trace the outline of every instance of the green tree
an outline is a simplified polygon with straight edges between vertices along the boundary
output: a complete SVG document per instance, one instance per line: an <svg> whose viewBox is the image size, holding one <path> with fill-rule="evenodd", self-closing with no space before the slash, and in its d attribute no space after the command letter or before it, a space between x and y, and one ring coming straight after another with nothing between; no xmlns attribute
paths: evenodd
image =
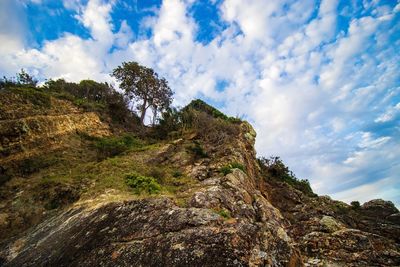
<svg viewBox="0 0 400 267"><path fill-rule="evenodd" d="M79 84L80 93L80 97L88 99L95 101L99 101L104 100L115 90L107 83L99 83L95 81L91 80L81 80Z"/></svg>
<svg viewBox="0 0 400 267"><path fill-rule="evenodd" d="M35 87L36 86L38 81L32 76L27 73L24 69L21 69L20 73L17 74L17 80L18 84L31 86Z"/></svg>
<svg viewBox="0 0 400 267"><path fill-rule="evenodd" d="M114 77L120 82L120 87L129 98L131 100L135 100L139 102L137 107L140 112L140 120L143 125L147 109L149 108L153 108L153 122L155 122L158 112L166 109L171 105L173 92L169 87L167 81L163 78L159 78L158 74L151 69L141 65L136 62L123 62L122 65L113 70L112 75Z"/></svg>
<svg viewBox="0 0 400 267"><path fill-rule="evenodd" d="M153 117L153 126L155 125L157 117L158 112L162 112L161 113L169 108L172 102L172 92L168 85L168 82L163 78L159 79L158 78L156 89L152 94L152 98L150 102L152 103Z"/></svg>

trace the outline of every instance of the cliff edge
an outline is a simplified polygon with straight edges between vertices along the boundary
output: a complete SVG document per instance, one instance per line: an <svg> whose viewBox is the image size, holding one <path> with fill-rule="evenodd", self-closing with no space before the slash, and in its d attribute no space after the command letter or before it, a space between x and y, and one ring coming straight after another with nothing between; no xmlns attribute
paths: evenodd
<svg viewBox="0 0 400 267"><path fill-rule="evenodd" d="M161 131L164 136L158 140L148 128L139 133L126 133L112 125L108 119L95 112L85 110L68 100L50 97L48 107L16 92L2 94L0 109L1 156L0 255L0 265L5 266L396 266L400 265L400 214L392 203L376 199L359 206L352 206L325 196L319 196L283 179L256 158L254 147L256 133L250 124L224 115L201 101L194 101L186 108L185 127ZM23 101L25 112L18 109Z"/></svg>

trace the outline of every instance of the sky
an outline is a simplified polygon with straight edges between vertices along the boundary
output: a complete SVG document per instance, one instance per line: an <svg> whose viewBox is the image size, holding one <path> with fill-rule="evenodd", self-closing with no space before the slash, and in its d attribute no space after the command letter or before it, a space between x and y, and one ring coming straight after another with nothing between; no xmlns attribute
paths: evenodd
<svg viewBox="0 0 400 267"><path fill-rule="evenodd" d="M400 2L395 0L384 1L288 0L162 0L0 0L0 76L14 76L22 67L43 82L46 78L63 78L70 81L92 79L116 83L108 74L124 61L136 61L155 70L161 76L165 77L175 93L174 105L182 106L195 98L201 98L226 113L249 121L258 133L256 148L258 156L280 156L299 178L309 179L314 192L347 202L355 200L362 202L377 198L390 200L400 207Z"/></svg>

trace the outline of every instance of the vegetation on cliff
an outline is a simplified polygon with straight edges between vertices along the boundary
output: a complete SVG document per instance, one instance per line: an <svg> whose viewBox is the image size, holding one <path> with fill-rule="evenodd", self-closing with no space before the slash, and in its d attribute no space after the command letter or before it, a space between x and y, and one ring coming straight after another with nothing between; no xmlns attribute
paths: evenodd
<svg viewBox="0 0 400 267"><path fill-rule="evenodd" d="M317 196L313 191L308 180L306 179L298 179L292 171L290 171L288 167L284 164L280 157L275 157L265 158L263 157L258 159L259 167L260 165L262 176L263 174L264 179L284 182L297 189L309 196Z"/></svg>
<svg viewBox="0 0 400 267"><path fill-rule="evenodd" d="M215 148L225 144L234 144L236 136L240 133L241 119L227 116L218 110L199 99L193 101L180 110L169 106L171 101L171 92L167 85L166 81L158 76L155 72L136 63L126 63L114 70L113 75L120 79L124 85L125 94L120 93L107 83L100 83L90 80L84 80L78 83L68 82L63 79L50 80L38 87L36 79L28 74L23 70L14 78L4 78L0 80L0 91L2 102L0 108L1 119L6 119L12 111L8 110L7 101L14 101L19 98L19 106L24 104L28 107L25 116L29 115L29 110L43 110L37 114L50 114L50 108L58 109L58 104L51 99L57 99L68 102L85 112L94 112L99 115L101 120L112 125L111 129L113 133L107 136L96 136L79 131L77 136L70 136L68 141L72 144L79 142L80 156L78 160L75 153L68 153L56 151L46 154L33 155L10 164L1 165L0 182L4 183L13 177L37 175L44 177L42 181L66 182L74 184L81 181L81 172L85 173L86 178L90 177L92 172L102 176L103 165L107 166L109 161L118 166L119 162L123 163L126 156L132 153L141 154L161 146L170 140L192 135L197 137L186 148L188 155L193 155L193 160L209 158L210 147L206 148L203 144L210 144ZM262 175L267 179L276 179L287 183L308 194L314 194L307 180L298 180L279 159L273 160L259 159ZM121 169L103 181L111 187L124 188L123 180L115 177L117 175L125 176L125 171L139 171L143 174L147 174L152 171L143 171L143 168L136 166L135 168ZM155 107L162 112L156 123L149 127L142 127L143 117L147 107ZM217 170L224 175L231 173L236 168L246 172L246 168L243 164L236 162L228 162ZM10 148L7 133L3 131L2 141L0 152L3 156L7 156L14 152ZM30 134L30 126L21 121L20 137ZM145 105L139 104L139 114L130 108L132 98ZM164 100L161 108L156 106L160 99L156 100L156 95ZM97 171L89 171L96 165ZM151 85L158 87L150 90ZM179 169L171 172L180 173ZM98 185L103 188L101 181ZM66 168L70 170L65 174ZM165 178L158 175L161 180ZM162 184L166 182L157 180Z"/></svg>
<svg viewBox="0 0 400 267"><path fill-rule="evenodd" d="M400 232L398 210L390 203L383 201L372 201L363 205L355 202L350 205L314 194L308 181L297 178L279 157L257 159L254 149L255 133L250 124L237 118L229 117L201 100L194 100L181 110L164 104L160 109L154 98L148 98L145 106L157 107L154 123L148 126L143 125L143 99L119 93L108 84L89 80L73 83L60 79L37 86L35 79L24 72L16 79L2 79L0 86L0 261L20 266L24 264L49 265L132 265L132 258L138 265L169 266L183 265L248 266L301 266L301 262L318 263L345 262L346 266L356 266L360 262L365 265L375 265L400 263L395 234ZM131 99L139 102L132 106ZM40 228L33 228L41 222Z"/></svg>

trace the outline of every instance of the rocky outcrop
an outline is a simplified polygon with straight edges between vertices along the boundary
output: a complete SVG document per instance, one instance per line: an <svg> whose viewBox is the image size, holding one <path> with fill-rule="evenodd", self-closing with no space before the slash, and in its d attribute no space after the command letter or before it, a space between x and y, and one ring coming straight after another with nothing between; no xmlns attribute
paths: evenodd
<svg viewBox="0 0 400 267"><path fill-rule="evenodd" d="M33 114L26 114L26 116L21 116L28 111L17 109L4 109L2 117L0 117L0 165L2 166L46 152L68 146L69 136L72 134L81 133L94 136L99 136L110 135L110 129L108 124L102 122L99 117L95 112L84 112L69 102L57 99L51 98L52 104L52 108L43 110L31 108Z"/></svg>
<svg viewBox="0 0 400 267"><path fill-rule="evenodd" d="M326 196L318 197L310 197L284 183L269 181L267 185L272 204L280 210L285 218L288 234L295 240L296 246L300 251L306 266L398 266L400 262L400 249L398 237L400 233L400 223L389 220L391 216L395 217L398 211L391 202L380 200L373 200L364 204L359 209L341 202L333 200Z"/></svg>
<svg viewBox="0 0 400 267"><path fill-rule="evenodd" d="M133 197L125 201L92 200L96 205L80 200L76 185L43 187L36 187L38 193L34 199L57 207L44 219L35 221L35 226L0 241L0 265L9 266L393 266L400 265L399 230L398 210L389 202L374 200L357 208L329 198L307 195L284 182L265 179L261 174L254 149L255 133L250 124L242 122L230 125L225 123L207 130L228 129L230 134L212 133L213 138L204 138L204 133L189 133L172 142L160 144L145 155L128 154L125 158L132 158L124 164L134 164L140 156L141 164L161 166L179 170L192 181L191 186L182 187L172 194ZM19 132L11 143L23 143L27 148L41 138L48 142L78 131L87 131L91 134L106 135L110 129L93 114L76 112L67 114L35 114L33 120L44 124L37 128L33 127L29 118L8 114L2 125L10 125L15 122L25 122L27 131ZM0 213L0 224L10 224L17 220L8 213ZM9 206L14 207L17 200L10 196ZM191 154L194 146L199 151L200 156ZM16 157L20 152L14 152L6 157ZM183 183L177 179L175 183Z"/></svg>
<svg viewBox="0 0 400 267"><path fill-rule="evenodd" d="M16 240L7 247L7 253L2 255L7 262L7 266L35 266L39 265L56 266L214 266L283 265L285 264L295 266L300 256L294 252L288 242L289 238L282 229L274 232L278 228L261 224L240 218L227 220L212 210L204 208L184 208L178 207L168 198L157 198L120 203L113 203L94 210L74 209L63 213L50 220L43 223L26 237Z"/></svg>
<svg viewBox="0 0 400 267"><path fill-rule="evenodd" d="M392 202L388 201L385 201L381 199L374 199L376 200L372 200L365 203L361 206L361 212L365 215L370 217L381 218L385 219L386 218L391 215L399 212Z"/></svg>
<svg viewBox="0 0 400 267"><path fill-rule="evenodd" d="M79 199L79 185L70 185L57 182L47 181L42 177L38 176L39 184L32 182L30 175L52 165L65 155L71 152L76 161L81 154L85 158L89 157L82 148L81 135L100 136L111 135L110 125L102 120L96 112L87 112L79 108L70 101L59 99L37 92L29 97L13 92L1 92L0 103L0 239L12 236L40 222L43 218L48 216L48 210L67 206Z"/></svg>
<svg viewBox="0 0 400 267"><path fill-rule="evenodd" d="M198 180L198 185L178 194L185 199L184 203L163 196L140 200L104 204L99 208L92 208L82 205L60 213L47 220L25 233L3 244L0 254L7 266L21 266L52 265L67 266L76 265L91 266L95 265L110 266L302 266L302 261L299 252L284 226L284 219L278 209L274 208L258 188L257 170L253 146L255 138L250 138L248 132L250 125L245 124L237 126L246 131L239 131L235 143L226 143L216 149L220 150L207 159L183 160L175 155L183 156L188 140L175 141L154 153L148 164L164 164L184 169L187 174ZM229 174L223 175L218 168L232 162L239 162L245 166L245 171L233 168ZM207 151L214 149L211 144L203 144ZM206 175L197 175L205 171ZM190 140L197 138L191 135Z"/></svg>

